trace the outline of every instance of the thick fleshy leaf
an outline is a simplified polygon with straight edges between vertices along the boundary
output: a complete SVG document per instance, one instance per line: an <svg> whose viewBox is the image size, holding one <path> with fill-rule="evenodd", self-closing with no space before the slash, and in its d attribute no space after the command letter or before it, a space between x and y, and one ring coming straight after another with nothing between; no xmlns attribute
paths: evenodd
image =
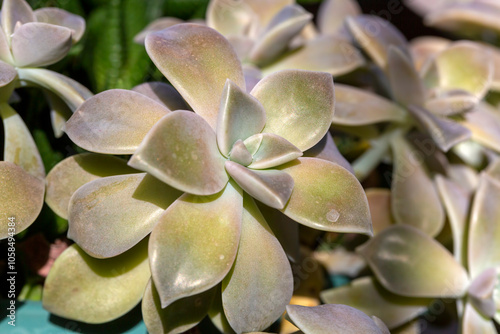
<svg viewBox="0 0 500 334"><path fill-rule="evenodd" d="M222 190L228 181L228 176L224 169L224 159L218 150L214 131L204 119L195 113L187 111L176 111L162 118L149 132L130 160L129 165L137 169L146 171L166 183L182 191L198 195L209 195L214 194Z"/></svg>
<svg viewBox="0 0 500 334"><path fill-rule="evenodd" d="M473 304L477 311L487 318L491 318L495 315L496 311L496 307L493 294L497 284L498 284L498 275L499 273L497 268L490 268L485 270L475 278L470 285L468 291L468 295L469 301Z"/></svg>
<svg viewBox="0 0 500 334"><path fill-rule="evenodd" d="M151 235L149 249L152 274L163 308L182 298L195 295L205 291L217 285L229 272L235 260L240 237L243 202L241 189L235 187L229 182L223 192L209 197L203 197L187 194L182 196L168 208L166 212L161 216Z"/></svg>
<svg viewBox="0 0 500 334"><path fill-rule="evenodd" d="M207 25L216 30L225 36L238 36L251 35L255 33L256 25L259 24L257 16L249 5L244 1L220 0L213 0L209 2L206 15Z"/></svg>
<svg viewBox="0 0 500 334"><path fill-rule="evenodd" d="M454 182L451 181L440 175L437 175L435 181L442 201L447 213L453 236L453 251L456 260L464 265L467 263L463 253L464 247L466 227L470 205L470 197L467 191Z"/></svg>
<svg viewBox="0 0 500 334"><path fill-rule="evenodd" d="M294 0L243 0L246 4L252 8L252 9L257 15L261 26L267 26L272 19L282 10L285 6L294 4Z"/></svg>
<svg viewBox="0 0 500 334"><path fill-rule="evenodd" d="M326 73L297 70L285 70L270 75L259 82L251 92L263 105L266 112L267 120L263 132L276 134L286 139L301 150L304 151L310 148L320 141L329 129L334 113L334 96L333 81L330 75Z"/></svg>
<svg viewBox="0 0 500 334"><path fill-rule="evenodd" d="M0 62L0 87L3 87L10 83L16 78L17 74L17 72L13 66L5 62L1 61Z"/></svg>
<svg viewBox="0 0 500 334"><path fill-rule="evenodd" d="M388 77L392 95L395 101L403 105L422 105L426 97L426 92L422 81L410 58L395 46L389 46L387 58L387 67Z"/></svg>
<svg viewBox="0 0 500 334"><path fill-rule="evenodd" d="M366 264L362 256L354 252L347 250L341 246L339 246L331 250L317 251L313 253L314 258L322 265L329 275L342 275L350 277L356 277L366 268Z"/></svg>
<svg viewBox="0 0 500 334"><path fill-rule="evenodd" d="M65 159L59 163L51 170L47 176L47 187L46 202L55 213L65 219L68 219L68 208L71 197L77 189L85 184L102 177L124 174L137 173L138 171L126 165L126 161L112 156L88 153L74 155Z"/></svg>
<svg viewBox="0 0 500 334"><path fill-rule="evenodd" d="M36 21L35 16L29 4L24 0L4 0L2 4L1 13L1 21L3 30L7 36L10 41L10 39L12 34L14 33L17 22L23 24Z"/></svg>
<svg viewBox="0 0 500 334"><path fill-rule="evenodd" d="M193 24L179 24L158 32L150 33L146 39L146 49L153 62L184 98L194 111L201 115L215 130L222 92L227 79L233 80L240 88L245 89L245 82L241 66L236 54L232 47L224 37L214 30L205 26Z"/></svg>
<svg viewBox="0 0 500 334"><path fill-rule="evenodd" d="M281 245L274 235L251 197L245 194L242 221L241 239L235 263L231 271L222 282L222 301L226 316L232 328L238 333L263 330L270 326L284 311L292 296L294 284L290 265Z"/></svg>
<svg viewBox="0 0 500 334"><path fill-rule="evenodd" d="M207 314L212 302L217 289L213 288L202 293L181 299L163 309L161 306L160 298L151 279L146 288L142 302L142 314L149 334L171 334L182 333L189 330L200 322Z"/></svg>
<svg viewBox="0 0 500 334"><path fill-rule="evenodd" d="M273 208L279 209L283 209L288 201L294 187L294 180L286 173L276 170L251 170L237 163L230 161L226 161L225 166L226 170L229 174L243 190L259 201Z"/></svg>
<svg viewBox="0 0 500 334"><path fill-rule="evenodd" d="M212 323L221 333L228 334L237 334L231 327L225 315L222 303L221 287L222 283L217 286L217 291L215 295L211 306L208 312L208 315Z"/></svg>
<svg viewBox="0 0 500 334"><path fill-rule="evenodd" d="M63 318L90 323L104 323L115 319L123 315L139 303L141 299L150 276L146 239L124 254L108 259L95 259L87 254L75 244L66 249L56 260L45 282L43 297L43 307L50 312Z"/></svg>
<svg viewBox="0 0 500 334"><path fill-rule="evenodd" d="M407 118L405 110L396 104L382 97L362 89L340 84L335 84L335 114L333 118L333 123L342 125L355 126L364 125L382 122L403 122Z"/></svg>
<svg viewBox="0 0 500 334"><path fill-rule="evenodd" d="M467 272L443 246L429 236L419 230L407 225L396 225L386 229L357 249L366 259L378 280L385 288L392 292L403 296L428 298L437 297L443 298L448 297L455 298L464 296L469 283Z"/></svg>
<svg viewBox="0 0 500 334"><path fill-rule="evenodd" d="M3 160L14 163L30 174L41 179L45 177L45 169L39 152L29 130L19 114L6 103L2 103L0 106L0 117L2 118L3 122L5 136L4 145L4 156Z"/></svg>
<svg viewBox="0 0 500 334"><path fill-rule="evenodd" d="M454 182L459 185L466 191L470 194L476 190L479 183L479 177L477 172L473 167L462 164L450 164L447 171L448 177Z"/></svg>
<svg viewBox="0 0 500 334"><path fill-rule="evenodd" d="M229 155L230 160L235 162L243 166L247 166L251 164L252 160L252 156L245 145L242 140L238 140L233 146Z"/></svg>
<svg viewBox="0 0 500 334"><path fill-rule="evenodd" d="M365 61L360 52L348 41L342 38L335 36L326 35L309 40L302 46L284 57L264 68L263 71L267 74L291 68L305 70L327 72L334 76L344 75L364 65Z"/></svg>
<svg viewBox="0 0 500 334"><path fill-rule="evenodd" d="M328 0L322 2L318 11L317 18L319 31L325 35L333 35L339 32L343 26L346 17L352 16L356 16L362 13L361 9L355 0Z"/></svg>
<svg viewBox="0 0 500 334"><path fill-rule="evenodd" d="M62 26L71 29L72 33L72 37L73 43L78 42L82 37L85 30L85 20L81 17L77 15L71 13L59 8L54 8L49 7L45 8L41 8L34 11L35 16L37 21L40 22Z"/></svg>
<svg viewBox="0 0 500 334"><path fill-rule="evenodd" d="M142 94L166 106L169 110L173 111L178 110L189 110L188 106L181 96L172 86L162 82L147 82L134 87L131 90Z"/></svg>
<svg viewBox="0 0 500 334"><path fill-rule="evenodd" d="M496 46L492 46L488 44L485 44L481 43L480 46L486 50L486 52L490 53L493 61L494 72L490 88L490 90L497 92L500 92L500 74L498 70L497 70L500 66L500 51Z"/></svg>
<svg viewBox="0 0 500 334"><path fill-rule="evenodd" d="M219 149L223 155L227 156L234 144L238 140L244 140L253 135L262 131L266 122L266 113L261 103L255 98L244 91L233 82L228 79L224 87L220 108L217 121L217 142Z"/></svg>
<svg viewBox="0 0 500 334"><path fill-rule="evenodd" d="M266 29L261 35L254 46L249 56L251 62L259 66L263 66L274 60L284 52L288 47L293 38L297 36L300 32L312 19L312 14L308 12L298 5L290 5L283 8L270 22Z"/></svg>
<svg viewBox="0 0 500 334"><path fill-rule="evenodd" d="M425 18L425 23L428 25L451 31L470 38L478 38L485 37L485 29L494 36L488 37L493 41L500 33L500 25L498 21L498 15L500 15L500 8L494 0L489 3L485 1L471 1L464 3L460 1L453 1L447 6L442 6L439 11L434 9Z"/></svg>
<svg viewBox="0 0 500 334"><path fill-rule="evenodd" d="M152 22L148 25L138 34L134 38L134 42L140 44L145 44L145 40L147 35L152 32L156 32L170 27L177 24L185 22L177 18L171 17L162 17Z"/></svg>
<svg viewBox="0 0 500 334"><path fill-rule="evenodd" d="M15 31L12 37L12 52L15 64L19 67L38 67L52 64L62 59L68 52L72 43L71 35L73 31L68 28L45 23L32 22L23 25Z"/></svg>
<svg viewBox="0 0 500 334"><path fill-rule="evenodd" d="M468 238L468 266L471 277L475 277L490 267L498 267L500 263L500 248L497 246L500 242L500 208L500 182L486 174L481 175L480 183L474 198L472 206L471 215Z"/></svg>
<svg viewBox="0 0 500 334"><path fill-rule="evenodd" d="M497 332L494 324L492 320L484 317L470 304L472 303L466 303L462 323L462 334L475 334L479 333L484 334L496 334Z"/></svg>
<svg viewBox="0 0 500 334"><path fill-rule="evenodd" d="M446 152L457 144L470 138L471 134L470 130L456 122L436 116L423 108L411 105L408 109L425 132L430 136L443 152Z"/></svg>
<svg viewBox="0 0 500 334"><path fill-rule="evenodd" d="M370 334L383 334L372 319L362 312L347 305L327 304L314 307L307 307L296 305L287 305L287 315L293 322L303 333L308 334L328 333L335 334L357 334L361 333Z"/></svg>
<svg viewBox="0 0 500 334"><path fill-rule="evenodd" d="M410 44L410 48L416 69L419 70L429 61L437 54L443 51L450 45L451 41L447 39L441 37L429 36L423 36L411 40Z"/></svg>
<svg viewBox="0 0 500 334"><path fill-rule="evenodd" d="M253 161L249 166L249 168L258 169L265 169L274 167L291 161L301 156L302 156L302 151L285 139L277 135L269 133L259 133L245 140L245 145L252 147L259 147L253 154Z"/></svg>
<svg viewBox="0 0 500 334"><path fill-rule="evenodd" d="M439 54L423 68L423 75L428 84L436 86L441 90L447 91L452 90L463 90L476 96L480 99L487 93L492 81L494 71L493 62L493 58L489 52L476 43L464 41L454 43L448 48Z"/></svg>
<svg viewBox="0 0 500 334"><path fill-rule="evenodd" d="M69 221L68 238L73 240L88 254L97 258L109 258L120 254L131 248L150 233L161 215L182 193L145 173L136 174L111 176L97 179L86 184L78 189L70 199L69 209Z"/></svg>
<svg viewBox="0 0 500 334"><path fill-rule="evenodd" d="M84 102L66 124L66 132L73 142L81 147L93 152L113 154L130 154L134 153L150 130L161 118L170 112L167 108L142 94L126 90L114 89L98 94Z"/></svg>
<svg viewBox="0 0 500 334"><path fill-rule="evenodd" d="M444 226L445 216L440 200L439 195L420 158L414 149L404 138L400 137L392 141L392 147L394 159L394 165L391 189L391 199L392 213L396 223L410 225L417 228L431 236L436 236Z"/></svg>
<svg viewBox="0 0 500 334"><path fill-rule="evenodd" d="M459 114L469 111L475 107L479 101L477 97L468 93L464 91L451 91L431 99L426 100L424 107L432 113L441 116L447 116Z"/></svg>
<svg viewBox="0 0 500 334"><path fill-rule="evenodd" d="M66 103L55 94L49 91L44 91L44 94L50 107L50 115L51 123L55 138L59 138L63 136L66 122L72 115L71 109L67 105Z"/></svg>
<svg viewBox="0 0 500 334"><path fill-rule="evenodd" d="M348 161L344 158L338 149L333 139L332 135L328 132L323 139L314 146L305 152L304 153L304 157L311 157L325 160L333 162L338 164L354 174L352 167Z"/></svg>
<svg viewBox="0 0 500 334"><path fill-rule="evenodd" d="M409 55L409 51L407 42L403 35L389 22L375 15L360 15L353 18L351 17L347 18L347 26L350 32L359 44L378 66L385 69L388 61L388 51L390 46L396 47L402 50L405 54Z"/></svg>
<svg viewBox="0 0 500 334"><path fill-rule="evenodd" d="M263 75L260 69L253 65L249 64L243 64L243 71L246 84L246 91L249 93L256 86L258 82L262 79Z"/></svg>
<svg viewBox="0 0 500 334"><path fill-rule="evenodd" d="M472 139L478 143L496 151L500 153L500 116L499 112L488 104L484 103L481 103L471 111L465 114L465 120L462 124L470 130L471 132Z"/></svg>
<svg viewBox="0 0 500 334"><path fill-rule="evenodd" d="M368 203L364 192L358 180L349 171L337 164L324 160L313 158L298 158L297 160L279 168L294 178L295 185L293 193L286 207L282 210L284 214L302 224L316 229L334 232L372 234L372 229Z"/></svg>
<svg viewBox="0 0 500 334"><path fill-rule="evenodd" d="M382 231L386 228L393 225L394 222L392 217L391 208L391 193L389 189L377 188L370 188L366 190L366 194L370 210L370 214L372 219L372 223L374 235L376 235Z"/></svg>
<svg viewBox="0 0 500 334"><path fill-rule="evenodd" d="M500 181L500 157L499 157L489 163L488 167L485 169L486 173L492 177Z"/></svg>
<svg viewBox="0 0 500 334"><path fill-rule="evenodd" d="M0 29L0 60L1 60L9 64L14 64L13 60L10 47L10 37L8 38L3 30L4 29Z"/></svg>
<svg viewBox="0 0 500 334"><path fill-rule="evenodd" d="M19 78L24 81L38 85L51 91L57 95L66 102L72 111L74 111L87 99L93 95L87 88L70 78L55 72L49 70L36 68L18 68L17 70Z"/></svg>
<svg viewBox="0 0 500 334"><path fill-rule="evenodd" d="M22 231L32 224L38 216L42 208L45 188L44 181L29 174L18 166L10 162L4 161L0 161L0 218L3 224L1 224L0 239L8 238L10 232L18 233ZM13 216L14 230L8 230L11 220L8 219Z"/></svg>
<svg viewBox="0 0 500 334"><path fill-rule="evenodd" d="M431 305L433 299L421 298L407 298L392 293L385 289L371 277L363 277L353 281L348 285L323 291L320 298L326 303L333 303L344 304L355 308L370 316L375 316L379 318L391 329L398 327L413 319L422 313Z"/></svg>

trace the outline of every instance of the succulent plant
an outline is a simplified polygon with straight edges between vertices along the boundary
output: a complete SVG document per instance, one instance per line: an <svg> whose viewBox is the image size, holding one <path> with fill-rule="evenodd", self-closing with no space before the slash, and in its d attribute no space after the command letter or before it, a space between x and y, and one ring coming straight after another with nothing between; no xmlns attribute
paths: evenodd
<svg viewBox="0 0 500 334"><path fill-rule="evenodd" d="M150 33L146 39L146 50L155 64L195 112L187 110L170 111L167 107L141 93L124 90L110 90L94 96L81 105L65 126L68 136L79 146L97 153L131 155L127 168L119 158L90 154L68 158L55 168L49 177L49 188L53 180L54 194L67 194L60 197L49 195L47 201L69 216L69 236L77 243L62 254L47 278L44 293L44 305L49 311L64 317L95 323L112 320L130 309L143 297L143 316L150 332L181 332L193 326L208 314L219 328L229 325L237 333L264 330L279 317L290 300L293 288L292 272L285 252L266 221L266 216L282 214L306 226L327 231L371 234L371 223L367 201L361 186L352 173L338 164L319 158L301 157L303 153L325 139L334 114L334 92L331 74L298 70L281 71L266 77L247 94L241 65L230 43L213 29L198 24L178 24L162 31ZM89 309L89 302L99 306Z"/></svg>
<svg viewBox="0 0 500 334"><path fill-rule="evenodd" d="M391 220L389 206L390 198L387 191L379 190L370 191L368 195L373 206L374 228L378 225L378 234L358 250L366 259L376 278L366 277L356 279L347 286L324 291L321 298L326 302L342 303L355 307L369 315L375 315L384 321L389 328L395 328L407 322L426 310L431 304L433 298L450 298L457 299L458 314L461 318L462 333L496 333L495 327L490 319L494 318L498 321L500 313L498 288L500 257L497 249L494 245L498 243L498 222L500 218L496 203L500 195L499 165L498 160L480 175L476 191L467 190L457 182L443 176L437 176L436 183L447 211L453 238L453 255L435 240L412 227L403 225L394 225Z"/></svg>
<svg viewBox="0 0 500 334"><path fill-rule="evenodd" d="M74 42L78 41L86 26L82 18L57 8L44 8L33 11L24 0L3 0L1 13L0 46L0 115L3 121L5 137L3 159L0 163L0 204L0 219L5 222L9 217L16 220L15 234L21 232L34 222L42 208L45 189L45 169L40 155L29 130L23 120L8 103L15 87L37 85L46 89L47 96L52 105L51 118L56 136L62 135L62 127L71 113L68 108L74 109L92 94L83 86L71 79L49 70L36 68L57 62L65 56ZM13 230L9 230L7 224L2 224L0 239L12 236Z"/></svg>
<svg viewBox="0 0 500 334"><path fill-rule="evenodd" d="M283 69L300 69L327 72L335 76L346 74L365 64L362 56L345 37L342 28L342 22L345 15L356 15L361 13L357 3L351 0L333 1L327 1L322 5L318 17L318 30L312 23L312 15L306 11L292 0L280 0L270 1L254 0L235 1L229 0L211 0L208 7L206 17L206 24L221 33L230 41L244 65L244 70L248 92L264 76ZM143 43L148 33L161 30L182 21L172 18L162 18L153 22L136 37L136 42Z"/></svg>

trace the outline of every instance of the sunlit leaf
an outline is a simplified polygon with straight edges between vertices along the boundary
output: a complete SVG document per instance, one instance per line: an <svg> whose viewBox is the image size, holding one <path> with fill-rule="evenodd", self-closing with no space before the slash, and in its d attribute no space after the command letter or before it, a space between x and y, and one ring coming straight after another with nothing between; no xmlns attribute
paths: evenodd
<svg viewBox="0 0 500 334"><path fill-rule="evenodd" d="M45 282L43 294L43 307L50 312L63 318L90 323L104 323L115 319L123 315L139 303L141 299L150 276L147 253L147 238L136 246L125 253L109 259L96 259L88 255L75 244L66 249L56 260Z"/></svg>
<svg viewBox="0 0 500 334"><path fill-rule="evenodd" d="M173 203L160 218L151 235L149 248L150 256L150 262L153 278L160 297L162 308L182 298L195 295L214 287L225 277L232 267L237 252L241 229L242 209L242 191L229 182L224 191L216 195L204 197L186 194Z"/></svg>
<svg viewBox="0 0 500 334"><path fill-rule="evenodd" d="M249 166L249 168L258 169L262 169L271 168L291 161L303 155L302 152L296 147L288 141L280 136L269 133L260 133L249 138L244 142L251 147L258 147L257 151L253 155L253 161Z"/></svg>
<svg viewBox="0 0 500 334"><path fill-rule="evenodd" d="M392 292L403 296L428 298L437 297L443 298L448 297L462 297L465 293L469 283L467 272L441 244L419 230L407 225L396 225L386 229L357 249L366 259L378 280L385 288Z"/></svg>
<svg viewBox="0 0 500 334"><path fill-rule="evenodd" d="M216 30L227 37L232 36L241 36L251 33L256 29L255 25L259 23L257 15L248 4L244 1L220 0L213 0L209 2L206 15L207 25Z"/></svg>
<svg viewBox="0 0 500 334"><path fill-rule="evenodd" d="M132 154L139 146L148 132L158 120L169 113L168 108L141 94L127 90L113 89L96 95L80 106L67 123L65 131L74 143L86 149L97 153L120 154Z"/></svg>
<svg viewBox="0 0 500 334"><path fill-rule="evenodd" d="M295 185L292 195L286 207L282 210L284 214L302 224L316 229L328 231L350 233L359 233L372 235L372 229L368 203L364 192L358 180L349 171L337 164L324 160L313 158L298 158L297 160L279 168L294 178Z"/></svg>
<svg viewBox="0 0 500 334"><path fill-rule="evenodd" d="M6 103L2 103L0 106L0 115L3 121L5 137L4 146L4 161L12 162L19 166L27 172L32 175L39 178L45 178L45 169L38 149L29 130L19 114Z"/></svg>
<svg viewBox="0 0 500 334"><path fill-rule="evenodd" d="M129 165L137 169L146 171L169 185L186 192L199 195L209 195L214 194L222 190L228 181L228 176L224 169L224 159L217 147L215 132L203 118L193 112L185 111L176 111L162 118L148 133L130 160Z"/></svg>
<svg viewBox="0 0 500 334"><path fill-rule="evenodd" d="M241 89L246 88L241 65L232 47L224 37L214 30L204 26L193 24L179 24L158 32L150 33L146 39L146 49L150 57L160 70L185 99L187 103L215 129L223 89L227 79L233 80Z"/></svg>
<svg viewBox="0 0 500 334"><path fill-rule="evenodd" d="M146 288L142 302L142 314L149 334L168 334L181 333L190 329L196 325L206 316L217 289L213 288L202 293L181 299L163 309L161 306L160 298L152 281L150 281Z"/></svg>
<svg viewBox="0 0 500 334"><path fill-rule="evenodd" d="M273 234L267 223L251 197L245 195L240 243L235 263L231 271L222 283L222 301L226 316L233 329L238 333L263 330L270 326L284 311L292 296L293 288L293 277L289 262L280 244Z"/></svg>
<svg viewBox="0 0 500 334"><path fill-rule="evenodd" d="M243 166L247 166L251 164L252 160L252 156L245 145L242 140L238 140L233 146L229 155L230 160L235 162Z"/></svg>
<svg viewBox="0 0 500 334"><path fill-rule="evenodd" d="M182 193L145 173L140 174L120 175L104 177L92 181L79 188L70 199L69 210L69 221L68 238L72 239L88 254L97 258L109 258L120 254L131 248L151 232L160 216Z"/></svg>
<svg viewBox="0 0 500 334"><path fill-rule="evenodd" d="M217 142L219 149L223 155L227 156L234 144L238 140L244 140L253 135L259 133L263 129L266 122L266 113L261 103L252 96L244 91L234 83L228 79L223 89L220 108L217 121Z"/></svg>
<svg viewBox="0 0 500 334"><path fill-rule="evenodd" d="M480 144L485 146L498 152L500 152L500 113L488 104L484 103L481 103L471 111L465 114L465 120L462 124L470 130L471 132L472 139Z"/></svg>
<svg viewBox="0 0 500 334"><path fill-rule="evenodd" d="M317 17L318 25L321 34L335 34L339 32L343 26L346 17L359 15L362 11L356 0L328 0L322 2L318 11Z"/></svg>
<svg viewBox="0 0 500 334"><path fill-rule="evenodd" d="M492 320L484 317L469 303L466 303L462 323L461 333L466 334L474 334L478 333L487 334L496 334L497 332L494 324Z"/></svg>
<svg viewBox="0 0 500 334"><path fill-rule="evenodd" d="M165 105L168 109L172 111L179 110L189 110L188 106L181 96L172 86L162 82L146 82L132 88L131 90L142 94L156 101Z"/></svg>
<svg viewBox="0 0 500 334"><path fill-rule="evenodd" d="M0 218L3 223L0 232L0 239L8 238L10 231L14 234L21 232L33 223L42 209L45 186L43 181L29 174L18 166L10 162L4 161L0 161ZM9 226L9 222L13 220L14 226ZM12 227L15 229L9 231L8 227ZM10 216L14 219L9 220Z"/></svg>
<svg viewBox="0 0 500 334"><path fill-rule="evenodd" d="M374 278L368 277L363 277L353 281L348 285L323 291L320 298L326 303L344 304L355 308L370 316L375 316L379 318L391 329L396 328L423 313L431 303L433 299L419 298L407 298L392 293L382 287Z"/></svg>
<svg viewBox="0 0 500 334"><path fill-rule="evenodd" d="M444 226L445 216L438 193L422 162L421 156L417 155L417 151L403 138L398 138L392 141L393 156L395 157L391 190L391 199L392 213L396 223L410 225L419 229L432 236L437 235Z"/></svg>
<svg viewBox="0 0 500 334"><path fill-rule="evenodd" d="M310 72L299 70L285 70L268 76L259 82L251 92L263 105L266 112L267 120L263 132L276 134L286 139L303 151L313 146L323 138L330 126L334 112L334 97L333 80L329 74L317 72Z"/></svg>
<svg viewBox="0 0 500 334"><path fill-rule="evenodd" d="M495 314L497 312L493 294L497 284L498 284L498 275L499 273L497 268L492 267L485 270L480 274L474 278L468 289L468 300L485 318L492 318Z"/></svg>

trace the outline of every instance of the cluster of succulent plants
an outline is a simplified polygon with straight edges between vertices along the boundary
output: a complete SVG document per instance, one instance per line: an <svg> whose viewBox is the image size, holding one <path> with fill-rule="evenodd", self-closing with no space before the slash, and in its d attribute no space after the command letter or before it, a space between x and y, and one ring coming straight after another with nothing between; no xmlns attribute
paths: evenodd
<svg viewBox="0 0 500 334"><path fill-rule="evenodd" d="M60 61L84 35L85 19L57 7L33 10L25 0L2 0L0 36L0 110L4 131L3 159L0 163L0 238L11 239L37 221L44 203L61 219L69 221L66 235L72 244L56 258L43 285L42 306L52 314L70 321L99 325L120 319L140 305L143 321L149 333L183 333L204 323L223 333L255 333L268 330L283 333L419 333L424 329L419 321L437 301L451 312L461 333L496 333L500 316L500 98L499 5L494 0L440 1L438 10L430 0L410 0L407 5L423 16L425 23L474 40L453 40L440 37L420 37L410 42L391 23L375 15L364 15L355 0L324 0L318 8L317 18L292 0L209 0L205 19L159 18L138 32L133 41L142 46L161 77L94 93L73 79L46 67ZM78 149L45 172L44 160L27 125L11 105L24 98L22 87L40 88L47 100L54 140L68 140ZM16 220L15 232L7 222ZM349 277L340 285L338 277Z"/></svg>

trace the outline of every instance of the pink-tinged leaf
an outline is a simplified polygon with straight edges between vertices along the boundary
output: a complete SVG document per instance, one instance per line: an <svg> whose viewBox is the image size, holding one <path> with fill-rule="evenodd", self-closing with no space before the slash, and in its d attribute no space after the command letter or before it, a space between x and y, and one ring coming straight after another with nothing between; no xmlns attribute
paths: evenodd
<svg viewBox="0 0 500 334"><path fill-rule="evenodd" d="M336 163L343 167L349 171L354 174L352 167L349 162L345 159L339 151L336 144L333 139L332 135L328 132L323 139L314 146L308 150L304 152L304 157L309 157L321 159Z"/></svg>
<svg viewBox="0 0 500 334"><path fill-rule="evenodd" d="M153 21L134 37L134 42L138 44L145 44L145 40L147 35L152 32L157 32L170 27L177 24L183 23L183 21L177 18L169 17L164 17Z"/></svg>
<svg viewBox="0 0 500 334"><path fill-rule="evenodd" d="M361 9L356 0L326 0L321 3L317 16L318 26L320 33L326 35L333 35L340 32L344 25L345 18L351 16L356 16L362 13Z"/></svg>
<svg viewBox="0 0 500 334"><path fill-rule="evenodd" d="M370 212L372 220L374 235L376 235L394 224L394 221L392 217L391 206L391 193L389 189L377 188L370 188L366 190L366 194L368 202L370 208Z"/></svg>
<svg viewBox="0 0 500 334"><path fill-rule="evenodd" d="M264 330L280 317L292 297L293 289L293 276L289 261L280 244L274 235L251 197L245 194L240 243L237 256L233 267L231 271L222 282L222 301L226 316L232 328L238 333Z"/></svg>
<svg viewBox="0 0 500 334"><path fill-rule="evenodd" d="M16 77L17 76L17 72L13 66L5 62L0 60L0 87L3 87L7 85L13 81Z"/></svg>
<svg viewBox="0 0 500 334"><path fill-rule="evenodd" d="M4 239L11 235L21 232L31 225L38 216L42 208L45 188L44 181L29 174L21 168L13 163L5 161L0 161L0 219L4 222L1 226L0 233L0 239ZM9 227L15 229L9 231Z"/></svg>
<svg viewBox="0 0 500 334"><path fill-rule="evenodd" d="M407 225L396 225L386 229L357 249L365 258L381 284L391 292L402 296L430 298L437 297L443 298L447 297L456 298L462 297L466 293L469 283L468 275L464 268L454 259L447 249L429 236L419 230Z"/></svg>
<svg viewBox="0 0 500 334"><path fill-rule="evenodd" d="M146 39L146 49L150 57L159 69L184 98L194 111L201 115L215 130L222 92L227 79L233 80L240 88L245 89L245 83L241 65L233 48L223 36L211 28L195 24L179 24L158 32L150 33Z"/></svg>
<svg viewBox="0 0 500 334"><path fill-rule="evenodd" d="M499 269L493 267L485 270L480 274L474 278L468 289L468 298L472 305L486 318L491 318L495 316L496 308L494 297L494 291L499 281L498 279Z"/></svg>
<svg viewBox="0 0 500 334"><path fill-rule="evenodd" d="M313 158L298 158L297 160L278 168L288 174L294 179L295 185L291 197L287 205L281 212L300 223L316 229L334 232L372 234L372 229L368 203L364 192L359 182L352 173L339 165L325 160Z"/></svg>
<svg viewBox="0 0 500 334"><path fill-rule="evenodd" d="M498 333L492 320L481 315L474 307L471 303L466 303L464 315L463 316L461 332L463 334L475 334L479 333L484 334L494 334Z"/></svg>
<svg viewBox="0 0 500 334"><path fill-rule="evenodd" d="M241 190L229 183L221 194L205 197L186 194L182 196L168 208L166 212L161 216L150 237L149 251L152 274L163 308L182 298L195 295L205 291L217 285L229 272L234 262L237 253L240 237L243 202Z"/></svg>
<svg viewBox="0 0 500 334"><path fill-rule="evenodd" d="M166 106L169 110L173 111L178 110L189 110L189 107L183 99L182 97L172 86L162 82L146 82L132 88L131 90L142 94Z"/></svg>
<svg viewBox="0 0 500 334"><path fill-rule="evenodd" d="M411 54L413 58L416 70L419 70L429 61L436 55L445 50L450 45L451 41L447 39L441 37L427 36L422 37L418 37L410 41L410 48Z"/></svg>
<svg viewBox="0 0 500 334"><path fill-rule="evenodd" d="M224 159L217 148L216 137L215 133L208 123L200 116L190 111L176 111L165 116L150 130L130 160L129 165L137 169L148 172L162 181L182 191L198 195L209 195L217 193L224 188L228 180L228 176L224 169Z"/></svg>
<svg viewBox="0 0 500 334"><path fill-rule="evenodd" d="M266 122L266 113L261 103L254 97L244 91L233 82L228 79L224 87L221 103L218 115L217 126L217 142L219 149L223 155L228 156L228 155L236 141L245 139L262 131Z"/></svg>
<svg viewBox="0 0 500 334"><path fill-rule="evenodd" d="M242 36L254 34L258 24L259 24L257 15L245 1L221 0L213 0L209 2L206 15L207 25L216 30L225 36Z"/></svg>
<svg viewBox="0 0 500 334"><path fill-rule="evenodd" d="M270 75L259 82L251 92L262 104L266 112L267 120L263 132L276 134L284 138L303 151L309 149L321 140L328 130L331 124L334 112L334 91L332 77L326 73L297 70L285 70Z"/></svg>
<svg viewBox="0 0 500 334"><path fill-rule="evenodd" d="M477 97L467 92L459 90L460 91L450 91L440 95L436 97L431 98L425 101L424 107L432 113L439 116L448 116L465 113L471 110L478 104L479 100Z"/></svg>
<svg viewBox="0 0 500 334"><path fill-rule="evenodd" d="M471 111L465 114L465 120L462 124L471 131L473 140L478 143L496 151L500 153L500 112L487 103L481 103Z"/></svg>
<svg viewBox="0 0 500 334"><path fill-rule="evenodd" d="M278 170L252 170L232 161L226 161L225 166L226 170L229 174L243 190L256 199L270 207L278 209L283 209L288 201L292 192L294 185L294 181L292 177L286 173Z"/></svg>
<svg viewBox="0 0 500 334"><path fill-rule="evenodd" d="M272 168L291 161L301 156L302 156L302 151L285 139L277 135L269 133L259 133L245 140L245 144L249 147L257 147L257 150L253 154L253 162L247 167L254 169L263 169Z"/></svg>
<svg viewBox="0 0 500 334"><path fill-rule="evenodd" d="M69 214L69 221L68 238L73 240L88 254L96 258L108 258L119 255L131 248L150 233L161 215L182 193L161 182L157 179L145 173L136 174L109 176L94 180L80 187L71 197L68 210Z"/></svg>
<svg viewBox="0 0 500 334"><path fill-rule="evenodd" d="M24 24L36 21L36 18L29 4L24 0L4 0L2 4L1 13L1 24L4 32L10 42L11 35L14 33L16 25L19 23Z"/></svg>
<svg viewBox="0 0 500 334"><path fill-rule="evenodd" d="M113 89L101 93L89 99L78 108L66 125L66 132L72 141L83 148L97 153L120 154L130 154L134 153L150 130L161 118L169 113L168 108L141 94L127 90Z"/></svg>
<svg viewBox="0 0 500 334"><path fill-rule="evenodd" d="M15 65L19 67L37 67L50 65L64 58L70 49L72 42L72 32L69 28L44 23L32 22L23 25L15 31L12 37L12 52Z"/></svg>
<svg viewBox="0 0 500 334"><path fill-rule="evenodd" d="M34 11L35 16L37 21L40 22L56 25L64 27L71 29L72 33L72 39L73 43L78 42L82 37L85 30L85 20L81 17L77 15L71 13L59 8L54 8L48 7L46 8L41 8Z"/></svg>

